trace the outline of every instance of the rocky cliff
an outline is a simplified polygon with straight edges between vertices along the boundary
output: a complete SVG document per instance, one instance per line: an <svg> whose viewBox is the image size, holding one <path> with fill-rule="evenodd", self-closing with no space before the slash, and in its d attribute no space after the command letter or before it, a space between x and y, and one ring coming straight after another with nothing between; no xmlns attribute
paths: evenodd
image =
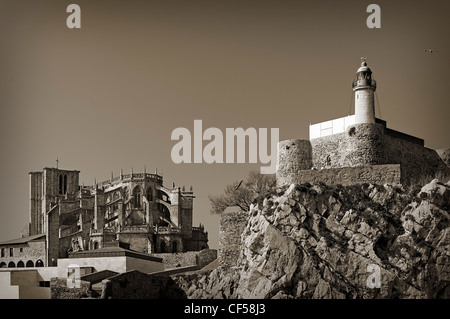
<svg viewBox="0 0 450 319"><path fill-rule="evenodd" d="M406 190L398 186L376 185L333 186L302 184L280 189L273 195L252 206L241 238L239 253L236 266L227 268L221 267L206 272L174 277L176 282L185 292L189 298L389 298L450 298L450 183L444 184L435 180L421 188Z"/></svg>

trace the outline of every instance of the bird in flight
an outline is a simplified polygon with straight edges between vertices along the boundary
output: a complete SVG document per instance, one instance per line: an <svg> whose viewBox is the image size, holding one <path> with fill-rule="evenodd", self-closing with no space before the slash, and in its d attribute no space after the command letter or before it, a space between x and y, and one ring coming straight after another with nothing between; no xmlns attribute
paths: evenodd
<svg viewBox="0 0 450 319"><path fill-rule="evenodd" d="M241 185L243 181L242 179L234 188L234 190L237 190Z"/></svg>
<svg viewBox="0 0 450 319"><path fill-rule="evenodd" d="M426 53L430 53L437 52L436 50L430 49L426 49L425 51Z"/></svg>

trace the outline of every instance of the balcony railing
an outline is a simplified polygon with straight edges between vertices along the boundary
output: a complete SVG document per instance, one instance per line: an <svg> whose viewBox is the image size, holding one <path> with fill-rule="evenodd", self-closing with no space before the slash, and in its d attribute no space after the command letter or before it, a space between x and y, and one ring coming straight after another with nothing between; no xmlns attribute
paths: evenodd
<svg viewBox="0 0 450 319"><path fill-rule="evenodd" d="M352 81L352 89L356 87L357 86L363 87L366 86L371 86L375 88L376 88L376 81L373 79L370 80L366 79L356 79Z"/></svg>
<svg viewBox="0 0 450 319"><path fill-rule="evenodd" d="M123 226L120 228L120 232L148 232L149 230L148 226L146 225L134 225L130 226Z"/></svg>
<svg viewBox="0 0 450 319"><path fill-rule="evenodd" d="M157 226L159 227L155 228L155 232L160 234L163 233L181 233L181 228L176 227L164 226Z"/></svg>

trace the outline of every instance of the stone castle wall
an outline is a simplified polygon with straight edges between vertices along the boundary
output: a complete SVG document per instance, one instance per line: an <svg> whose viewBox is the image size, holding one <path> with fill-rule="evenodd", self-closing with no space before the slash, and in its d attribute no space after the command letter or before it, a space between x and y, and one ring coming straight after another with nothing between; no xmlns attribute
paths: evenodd
<svg viewBox="0 0 450 319"><path fill-rule="evenodd" d="M278 142L277 170L276 175L278 183L282 185L292 183L292 179L298 171L311 169L312 163L312 147L309 140L294 139L291 139Z"/></svg>
<svg viewBox="0 0 450 319"><path fill-rule="evenodd" d="M236 266L240 251L241 239L241 235L247 223L249 217L248 212L236 211L229 210L231 211L225 211L221 214L219 236L219 265L224 268L227 269L231 267Z"/></svg>
<svg viewBox="0 0 450 319"><path fill-rule="evenodd" d="M179 253L164 253L152 254L155 256L163 259L163 264L165 265L165 269L180 267L193 266L198 266L202 267L208 264L217 258L217 250L211 249L204 249L200 251L191 251Z"/></svg>
<svg viewBox="0 0 450 319"><path fill-rule="evenodd" d="M386 161L385 152L383 145L383 140L384 133L382 124L357 124L349 126L345 132L311 140L312 149L313 167L318 169L325 168L351 167L367 165L388 164L394 164Z"/></svg>
<svg viewBox="0 0 450 319"><path fill-rule="evenodd" d="M436 151L425 147L418 142L423 141L405 134L386 129L383 124L374 124L364 123L349 126L345 132L315 139L310 141L302 140L290 140L282 141L278 144L277 173L277 185L288 185L292 183L307 182L316 182L320 181L346 185L353 183L395 183L400 177L400 183L409 184L420 182L425 178L429 179L439 174L450 176L450 169ZM352 170L351 168L377 166L365 169ZM400 164L400 173L397 167L385 166L393 164ZM310 147L311 153L307 154ZM315 171L308 172L311 168Z"/></svg>
<svg viewBox="0 0 450 319"><path fill-rule="evenodd" d="M402 183L410 184L419 183L426 177L430 180L434 178L437 174L441 174L450 178L450 169L436 151L417 144L385 135L383 145L385 149L385 154L386 162L401 164L402 178Z"/></svg>
<svg viewBox="0 0 450 319"><path fill-rule="evenodd" d="M324 183L327 185L335 185L339 184L345 186L350 185L367 183L372 184L401 184L401 169L399 164L387 164L385 165L371 165L354 167L334 168L319 170L320 171L312 170L305 170L301 171L292 179L292 183L300 184L307 183L315 184Z"/></svg>

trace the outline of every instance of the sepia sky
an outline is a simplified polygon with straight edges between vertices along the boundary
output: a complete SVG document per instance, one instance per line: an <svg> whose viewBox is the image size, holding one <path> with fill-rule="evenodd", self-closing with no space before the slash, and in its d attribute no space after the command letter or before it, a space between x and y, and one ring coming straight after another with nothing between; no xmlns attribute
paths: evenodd
<svg viewBox="0 0 450 319"><path fill-rule="evenodd" d="M175 142L169 138L174 128L185 127L193 133L194 119L203 120L203 128L216 127L225 132L225 128L279 128L280 140L295 138L308 139L308 125L353 114L351 83L363 55L377 82L377 92L380 110L376 115L387 121L388 127L424 139L427 147L436 149L450 147L450 110L448 101L450 65L450 5L447 0L435 1L244 1L221 0L211 1L136 1L128 0L88 1L0 0L0 144L1 150L0 241L17 238L28 220L29 191L28 172L55 166L59 157L59 168L80 170L80 181L86 185L109 179L111 174L135 172L163 170L165 185L193 185L196 196L194 204L194 225L205 224L210 238L210 247L218 248L219 217L210 215L208 194L220 194L227 184L241 180L251 169L259 169L260 164L173 164L170 154ZM81 6L81 29L68 29L66 8L71 2ZM371 2L381 6L381 29L368 29L366 8Z"/></svg>

